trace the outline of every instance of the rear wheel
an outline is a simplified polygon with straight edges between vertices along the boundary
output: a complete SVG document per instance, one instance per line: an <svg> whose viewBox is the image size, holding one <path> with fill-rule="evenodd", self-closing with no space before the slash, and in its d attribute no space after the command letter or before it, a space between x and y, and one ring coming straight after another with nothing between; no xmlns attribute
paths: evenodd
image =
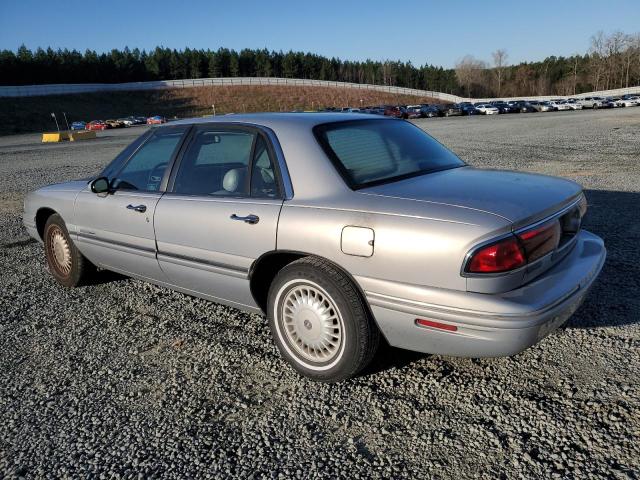
<svg viewBox="0 0 640 480"><path fill-rule="evenodd" d="M268 303L268 316L273 338L282 356L299 373L314 380L329 382L341 381L354 376L369 364L377 349L380 334L360 294L347 275L328 262L318 258L307 257L291 263L280 271L270 287Z"/></svg>
<svg viewBox="0 0 640 480"><path fill-rule="evenodd" d="M53 214L47 220L44 231L44 242L46 259L50 272L57 282L66 287L75 287L85 282L91 275L95 271L95 267L77 250L70 237L65 224L61 216L57 214Z"/></svg>

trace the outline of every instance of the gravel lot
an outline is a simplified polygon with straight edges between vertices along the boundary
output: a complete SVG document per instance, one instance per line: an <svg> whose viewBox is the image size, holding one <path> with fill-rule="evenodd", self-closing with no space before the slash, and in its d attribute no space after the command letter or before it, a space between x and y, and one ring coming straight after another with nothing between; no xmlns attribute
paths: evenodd
<svg viewBox="0 0 640 480"><path fill-rule="evenodd" d="M538 345L513 358L474 360L416 354L386 347L380 352L373 368L355 380L337 385L316 384L300 378L279 358L263 318L106 273L91 286L69 291L57 286L45 270L42 246L28 239L21 226L22 197L28 191L45 184L82 177L99 170L143 128L101 133L95 142L42 145L36 135L0 137L0 477L199 478L311 478L315 477L384 478L640 478L640 455L640 107L615 110L423 120L416 122L473 165L554 174L583 183L590 205L585 227L604 238L610 253L602 275L582 308L565 327Z"/></svg>

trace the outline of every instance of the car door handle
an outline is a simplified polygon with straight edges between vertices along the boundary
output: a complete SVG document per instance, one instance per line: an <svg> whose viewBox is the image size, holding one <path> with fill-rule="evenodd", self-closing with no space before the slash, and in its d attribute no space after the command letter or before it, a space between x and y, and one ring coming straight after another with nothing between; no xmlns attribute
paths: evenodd
<svg viewBox="0 0 640 480"><path fill-rule="evenodd" d="M240 221L242 221L249 224L257 224L259 221L259 217L255 215L252 214L242 217L235 214L230 215L230 219Z"/></svg>
<svg viewBox="0 0 640 480"><path fill-rule="evenodd" d="M147 212L146 211L147 208L146 205L139 205L135 206L130 204L125 208L141 213Z"/></svg>

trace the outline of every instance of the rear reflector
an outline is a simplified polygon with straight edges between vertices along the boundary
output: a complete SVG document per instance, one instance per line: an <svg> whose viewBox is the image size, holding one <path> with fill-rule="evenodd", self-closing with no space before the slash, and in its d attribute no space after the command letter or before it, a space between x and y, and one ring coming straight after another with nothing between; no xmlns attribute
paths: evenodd
<svg viewBox="0 0 640 480"><path fill-rule="evenodd" d="M420 326L431 327L453 332L457 331L457 326L442 323L431 320L423 319L416 319L416 324Z"/></svg>

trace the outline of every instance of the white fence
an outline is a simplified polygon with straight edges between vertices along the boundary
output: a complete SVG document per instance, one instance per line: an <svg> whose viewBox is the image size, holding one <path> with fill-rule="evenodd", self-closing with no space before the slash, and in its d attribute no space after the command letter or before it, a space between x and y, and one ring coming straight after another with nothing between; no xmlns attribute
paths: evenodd
<svg viewBox="0 0 640 480"><path fill-rule="evenodd" d="M476 99L471 99L440 92L390 86L317 80L268 77L232 77L230 78L214 78L137 82L107 84L103 83L93 84L59 84L16 86L0 86L0 97L17 97L55 95L111 91L124 91L157 90L176 88L187 88L209 86L289 85L294 86L309 86L343 88L384 92L394 94L436 98L445 102L478 101L486 101L495 100L490 98ZM616 96L635 93L640 94L640 86L627 88L578 94L573 97L598 96ZM506 100L532 99L545 100L553 98L569 98L565 96L554 95L552 96L538 96L502 98Z"/></svg>
<svg viewBox="0 0 640 480"><path fill-rule="evenodd" d="M268 77L233 77L229 78L211 78L176 80L103 84L61 84L14 86L0 86L0 97L13 97L36 96L112 91L157 90L175 88L187 88L207 86L218 86L279 85L345 88L385 92L395 94L432 97L445 101L455 102L462 99L457 96L438 92L391 86L363 84L317 80Z"/></svg>

